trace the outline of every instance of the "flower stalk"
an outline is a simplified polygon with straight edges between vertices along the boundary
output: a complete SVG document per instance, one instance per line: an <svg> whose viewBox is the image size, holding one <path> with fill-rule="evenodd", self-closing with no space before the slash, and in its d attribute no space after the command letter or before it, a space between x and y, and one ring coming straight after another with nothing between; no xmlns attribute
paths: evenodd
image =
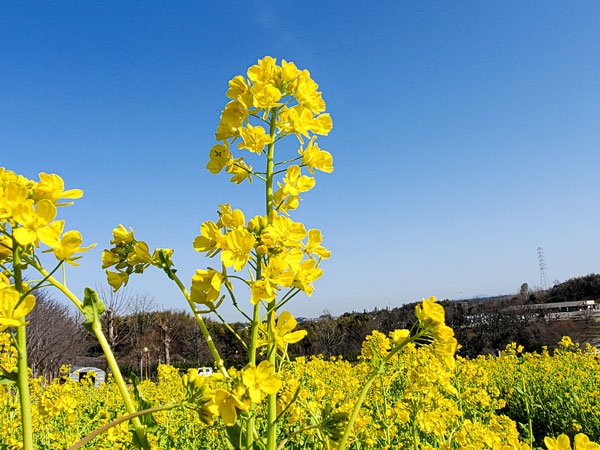
<svg viewBox="0 0 600 450"><path fill-rule="evenodd" d="M17 336L16 342L17 346L18 358L17 364L18 374L17 385L19 393L21 412L21 419L23 438L23 450L33 450L33 443L32 420L30 395L29 386L29 377L27 363L27 350L25 321L25 317L21 317L19 321L24 324L16 328ZM24 294L24 288L22 280L22 269L21 248L13 238L13 271L15 288L20 295Z"/></svg>

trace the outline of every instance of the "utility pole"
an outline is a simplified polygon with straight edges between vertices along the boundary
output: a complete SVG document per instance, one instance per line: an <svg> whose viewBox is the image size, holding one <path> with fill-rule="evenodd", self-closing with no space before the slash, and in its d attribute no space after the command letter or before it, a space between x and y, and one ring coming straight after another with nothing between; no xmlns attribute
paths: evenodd
<svg viewBox="0 0 600 450"><path fill-rule="evenodd" d="M543 249L541 246L537 248L537 252L540 274L540 281L542 290L547 290L547 285L546 264Z"/></svg>

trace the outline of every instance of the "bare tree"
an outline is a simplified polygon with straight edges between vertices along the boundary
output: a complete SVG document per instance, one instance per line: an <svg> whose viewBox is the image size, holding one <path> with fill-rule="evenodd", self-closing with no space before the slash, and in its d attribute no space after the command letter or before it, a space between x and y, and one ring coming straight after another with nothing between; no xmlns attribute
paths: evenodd
<svg viewBox="0 0 600 450"><path fill-rule="evenodd" d="M183 312L164 311L157 313L156 325L160 331L160 340L162 344L162 348L164 357L164 363L170 366L171 360L171 345L173 340L183 328L185 320L189 320L189 316Z"/></svg>
<svg viewBox="0 0 600 450"><path fill-rule="evenodd" d="M330 357L340 353L340 347L344 340L346 333L340 326L337 320L332 317L329 311L325 310L319 319L313 323L313 328L314 334L313 338L320 348L320 349L326 356Z"/></svg>
<svg viewBox="0 0 600 450"><path fill-rule="evenodd" d="M105 312L100 319L108 342L113 351L116 351L118 345L126 340L129 336L131 329L125 325L125 317L130 307L129 303L132 295L127 288L115 292L109 287L104 285L96 289L106 308Z"/></svg>
<svg viewBox="0 0 600 450"><path fill-rule="evenodd" d="M88 334L77 320L69 307L54 300L44 291L35 292L36 300L36 306L28 316L29 324L27 328L27 344L28 362L35 376L42 375L50 380L57 376L60 368L64 364L72 363L86 354L90 344Z"/></svg>
<svg viewBox="0 0 600 450"><path fill-rule="evenodd" d="M128 311L129 314L125 317L126 325L129 329L128 336L128 342L135 356L137 365L139 365L141 375L144 359L149 357L149 350L153 348L153 341L155 341L153 335L153 329L156 324L156 303L153 297L146 293L143 294L140 293L130 296Z"/></svg>

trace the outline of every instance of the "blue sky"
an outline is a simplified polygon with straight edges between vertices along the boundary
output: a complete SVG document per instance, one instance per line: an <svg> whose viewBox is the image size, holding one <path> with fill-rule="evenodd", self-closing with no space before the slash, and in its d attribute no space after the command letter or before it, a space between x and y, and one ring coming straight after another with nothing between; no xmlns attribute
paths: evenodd
<svg viewBox="0 0 600 450"><path fill-rule="evenodd" d="M397 305L426 296L453 298L515 292L521 284L540 285L536 248L544 247L549 280L562 280L599 271L598 207L600 154L600 3L594 1L566 2L429 2L292 2L37 2L4 4L0 20L0 165L33 178L41 171L61 174L68 188L83 188L85 195L75 206L61 211L68 228L81 230L85 243L99 243L67 276L73 291L104 283L100 257L118 223L133 227L138 239L146 240L151 247L171 247L182 278L189 281L194 271L208 264L190 245L204 220L215 220L218 203L230 203L250 216L263 212L262 186L231 185L225 176L211 175L205 168L229 80L266 55L293 61L319 83L334 123L333 132L319 144L333 155L335 170L330 176L322 173L293 218L324 232L324 245L333 252L311 298L298 296L289 309L298 316L318 316L325 308L334 313ZM132 291L148 292L166 308L183 309L186 305L161 272L154 271L130 282ZM224 315L236 319L231 307L224 306Z"/></svg>

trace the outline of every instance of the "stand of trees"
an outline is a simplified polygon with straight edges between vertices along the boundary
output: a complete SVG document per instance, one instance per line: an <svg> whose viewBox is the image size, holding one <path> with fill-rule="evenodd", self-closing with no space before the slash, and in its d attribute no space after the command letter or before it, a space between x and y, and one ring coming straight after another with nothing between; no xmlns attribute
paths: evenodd
<svg viewBox="0 0 600 450"><path fill-rule="evenodd" d="M522 308L527 304L594 299L600 299L600 275L591 274L564 282L545 292L530 292L527 285L523 284L518 294L485 300L455 301L445 300L441 302L446 311L446 323L454 329L462 357L496 353L512 342L517 342L530 351L541 350L542 346L554 347L563 335L569 335L576 341L583 342L600 338L600 325L593 320L548 322L540 310ZM107 309L102 318L105 333L125 374L153 375L159 363L171 364L182 368L212 366L211 355L194 318L185 312L171 311L158 311L155 302L149 295L131 294L125 290L116 294L101 288L100 293L105 302ZM62 364L96 365L106 369L106 363L98 346L81 325L82 317L71 314L69 308L42 294L28 320L28 354L34 376L42 375L53 379ZM416 302L395 308L359 313L347 313L335 318L326 311L319 319L303 321L298 328L307 330L307 337L290 348L290 356L321 354L327 357L341 355L348 360L357 360L364 338L375 329L386 334L394 329L411 327L415 321L414 310ZM206 318L206 324L226 365L240 367L245 353L244 346L220 323ZM245 324L230 324L243 339L247 341Z"/></svg>

